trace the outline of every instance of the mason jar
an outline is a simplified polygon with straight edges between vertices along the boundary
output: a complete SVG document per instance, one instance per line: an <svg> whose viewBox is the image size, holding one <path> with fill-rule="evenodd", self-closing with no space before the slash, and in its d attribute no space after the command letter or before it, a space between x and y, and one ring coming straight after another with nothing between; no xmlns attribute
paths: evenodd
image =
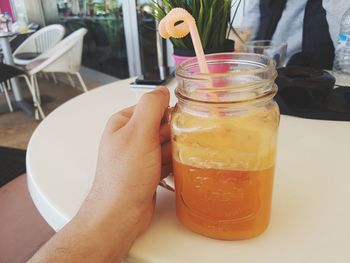
<svg viewBox="0 0 350 263"><path fill-rule="evenodd" d="M279 123L279 107L273 99L278 89L274 82L276 75L275 65L272 59L264 55L240 53L225 53L205 56L211 74L201 74L196 58L187 60L178 67L176 73L178 84L175 93L178 101L171 115L171 122L173 169L175 184L177 216L183 225L194 232L216 239L231 240L252 238L264 232L269 223L270 216L276 153L277 134Z"/></svg>

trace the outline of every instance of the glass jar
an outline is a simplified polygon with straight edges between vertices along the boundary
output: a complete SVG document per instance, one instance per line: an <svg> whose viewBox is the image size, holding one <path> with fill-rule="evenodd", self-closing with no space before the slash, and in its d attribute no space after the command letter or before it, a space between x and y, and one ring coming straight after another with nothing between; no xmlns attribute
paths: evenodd
<svg viewBox="0 0 350 263"><path fill-rule="evenodd" d="M279 109L273 98L278 90L274 82L276 75L275 65L271 58L263 55L239 53L225 53L205 56L211 74L200 74L197 59L190 59L179 66L176 72L178 83L176 94L178 102L172 113L171 122L173 165L175 184L177 216L182 224L193 231L212 238L228 240L247 239L261 234L269 224L276 153L276 144L279 121Z"/></svg>

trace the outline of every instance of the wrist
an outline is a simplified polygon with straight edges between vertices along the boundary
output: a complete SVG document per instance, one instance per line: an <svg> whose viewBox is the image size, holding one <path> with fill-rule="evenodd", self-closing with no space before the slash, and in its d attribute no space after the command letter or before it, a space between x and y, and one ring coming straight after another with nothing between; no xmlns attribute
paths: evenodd
<svg viewBox="0 0 350 263"><path fill-rule="evenodd" d="M87 200L82 207L74 219L77 224L85 227L86 232L93 233L92 235L96 240L96 244L104 251L101 253L105 254L106 258L111 258L118 263L124 257L125 257L140 232L140 222L142 219L142 213L137 210L128 208L127 205L121 202L113 204L113 207L108 207L108 205L99 204L95 202L90 202Z"/></svg>

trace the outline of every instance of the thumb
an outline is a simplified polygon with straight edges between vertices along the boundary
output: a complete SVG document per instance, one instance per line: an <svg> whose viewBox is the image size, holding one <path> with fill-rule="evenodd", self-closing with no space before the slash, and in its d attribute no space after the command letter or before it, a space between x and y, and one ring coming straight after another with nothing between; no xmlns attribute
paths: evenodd
<svg viewBox="0 0 350 263"><path fill-rule="evenodd" d="M143 136L153 136L159 133L161 122L164 114L169 105L170 96L169 91L165 86L161 86L151 92L144 94L137 105L130 121L133 122L133 126L142 132Z"/></svg>

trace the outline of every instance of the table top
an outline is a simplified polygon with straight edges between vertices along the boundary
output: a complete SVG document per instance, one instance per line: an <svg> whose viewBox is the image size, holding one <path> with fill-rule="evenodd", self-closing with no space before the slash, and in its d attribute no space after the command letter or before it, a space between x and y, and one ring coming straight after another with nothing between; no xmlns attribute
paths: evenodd
<svg viewBox="0 0 350 263"><path fill-rule="evenodd" d="M0 32L0 38L6 38L14 36L14 33L12 32Z"/></svg>
<svg viewBox="0 0 350 263"><path fill-rule="evenodd" d="M219 241L195 234L181 226L175 215L175 197L172 192L159 188L155 215L150 227L145 234L136 241L129 254L127 262L164 262L168 263L207 262L319 262L350 262L349 238L350 234L350 122L345 122L310 120L286 116L282 116L280 126L277 165L274 187L271 222L266 232L257 238L243 241ZM67 102L52 113L41 123L34 133L30 141L27 153L27 162L28 184L32 197L41 214L55 230L59 230L74 216L88 192L93 182L99 140L106 122L111 114L125 107L136 103L142 94L147 91L129 88L130 79L101 87L79 96ZM170 104L176 102L173 95Z"/></svg>
<svg viewBox="0 0 350 263"><path fill-rule="evenodd" d="M31 29L26 31L10 32L0 32L0 38L7 38L15 36L20 35L30 34L35 32L35 30L31 30Z"/></svg>

